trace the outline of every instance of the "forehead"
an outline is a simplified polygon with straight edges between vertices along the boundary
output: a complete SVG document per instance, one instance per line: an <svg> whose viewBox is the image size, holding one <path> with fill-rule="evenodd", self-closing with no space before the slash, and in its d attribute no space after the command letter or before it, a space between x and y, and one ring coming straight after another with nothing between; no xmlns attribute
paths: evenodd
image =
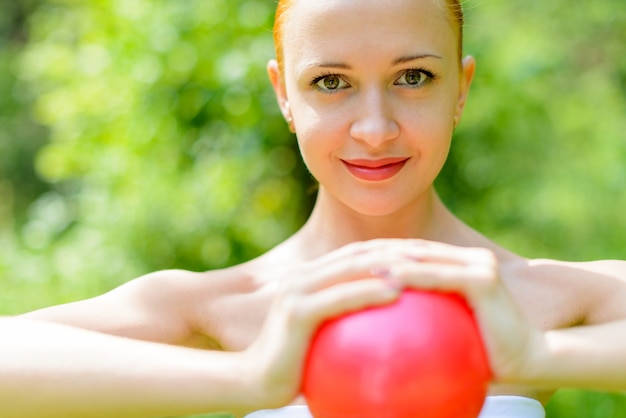
<svg viewBox="0 0 626 418"><path fill-rule="evenodd" d="M456 47L456 33L443 0L295 0L287 13L283 26L283 49L286 61L304 58L344 61L352 56L365 57L369 56L374 59L392 59L399 55L426 53L445 56L449 54L455 55Z"/></svg>

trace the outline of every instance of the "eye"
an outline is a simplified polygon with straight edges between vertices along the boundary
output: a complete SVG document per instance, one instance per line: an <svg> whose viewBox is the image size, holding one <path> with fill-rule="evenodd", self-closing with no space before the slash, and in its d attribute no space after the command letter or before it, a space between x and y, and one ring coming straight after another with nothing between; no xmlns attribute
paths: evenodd
<svg viewBox="0 0 626 418"><path fill-rule="evenodd" d="M318 77L313 80L311 84L317 88L323 91L328 91L330 92L339 90L344 89L350 86L346 81L341 78L341 76L334 74L329 74Z"/></svg>
<svg viewBox="0 0 626 418"><path fill-rule="evenodd" d="M393 84L414 87L420 87L430 82L435 78L433 74L428 71L420 69L409 69L404 72Z"/></svg>

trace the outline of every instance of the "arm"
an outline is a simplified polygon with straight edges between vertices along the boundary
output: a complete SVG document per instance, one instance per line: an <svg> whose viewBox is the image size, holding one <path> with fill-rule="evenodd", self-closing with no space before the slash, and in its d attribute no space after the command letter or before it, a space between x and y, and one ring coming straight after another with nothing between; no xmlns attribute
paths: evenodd
<svg viewBox="0 0 626 418"><path fill-rule="evenodd" d="M200 274L181 270L164 270L142 276L128 282L104 294L89 299L48 307L20 315L21 318L57 323L118 336L148 341L179 345L186 345L194 336L192 312L189 307L197 305L196 298L205 297L204 303L209 303L212 290L199 294L197 283L213 282Z"/></svg>
<svg viewBox="0 0 626 418"><path fill-rule="evenodd" d="M590 281L583 290L590 291L594 288L599 289L599 295L587 310L584 325L561 329L547 331L537 338L535 353L528 362L524 379L537 386L560 387L577 387L609 391L626 391L626 300L626 261L607 260L584 263L576 263L575 267L585 278L590 277Z"/></svg>
<svg viewBox="0 0 626 418"><path fill-rule="evenodd" d="M520 377L524 382L535 386L552 388L559 387L573 387L607 391L626 391L626 319L609 322L605 324L580 326L566 329L548 331L539 337L537 341L535 354L527 361L528 367L524 369L525 373Z"/></svg>
<svg viewBox="0 0 626 418"><path fill-rule="evenodd" d="M502 282L497 260L490 251L478 248L463 248L438 243L416 242L406 251L407 255L413 253L412 259L397 264L384 275L406 286L446 291L457 291L465 295L473 308L488 352L496 383L522 384L547 389L566 387L610 391L626 391L626 286L626 261L605 261L589 263L552 263L555 268L551 273L567 276L572 286L576 286L575 296L586 309L581 316L583 325L560 329L542 330L530 323L517 306L514 299Z"/></svg>
<svg viewBox="0 0 626 418"><path fill-rule="evenodd" d="M3 341L0 347L0 416L41 417L147 417L225 411L240 414L253 410L283 406L293 401L299 393L302 368L311 336L319 324L325 319L364 307L388 303L398 298L399 290L385 281L371 277L371 270L377 268L386 257L375 247L367 251L358 246L353 247L310 264L305 263L290 271L281 279L261 332L246 350L239 352L211 352L123 338L61 325L20 318L0 318L0 333Z"/></svg>
<svg viewBox="0 0 626 418"><path fill-rule="evenodd" d="M60 325L20 319L2 318L0 322L0 333L2 340L0 347L0 416L39 417L141 417L190 414L209 410L214 411L234 410L247 407L246 402L256 383L246 381L241 365L242 353L210 352L126 339Z"/></svg>

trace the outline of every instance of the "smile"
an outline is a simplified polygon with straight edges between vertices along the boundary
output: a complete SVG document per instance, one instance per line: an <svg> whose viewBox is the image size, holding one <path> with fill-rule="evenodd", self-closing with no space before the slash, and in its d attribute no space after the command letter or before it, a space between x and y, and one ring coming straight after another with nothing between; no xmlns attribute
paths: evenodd
<svg viewBox="0 0 626 418"><path fill-rule="evenodd" d="M361 180L374 182L377 181L383 181L393 177L402 169L409 158L384 158L386 159L372 160L361 159L349 160L341 160L349 172L354 176Z"/></svg>

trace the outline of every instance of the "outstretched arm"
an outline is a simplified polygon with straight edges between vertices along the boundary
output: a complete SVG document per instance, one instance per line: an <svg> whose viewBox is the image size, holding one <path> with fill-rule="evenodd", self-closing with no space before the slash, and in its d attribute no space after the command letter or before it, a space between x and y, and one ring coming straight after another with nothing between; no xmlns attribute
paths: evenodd
<svg viewBox="0 0 626 418"><path fill-rule="evenodd" d="M609 391L626 392L626 319L597 325L589 325L545 332L538 340L536 353L531 357L523 377L525 381L536 386L551 387L573 387Z"/></svg>
<svg viewBox="0 0 626 418"><path fill-rule="evenodd" d="M407 261L398 263L385 273L387 277L409 287L448 291L457 291L465 295L473 308L485 342L496 382L527 385L542 389L553 389L565 387L607 391L626 391L626 293L626 261L604 261L588 263L567 263L553 262L553 274L570 275L572 282L579 282L580 293L594 294L591 306L584 314L584 324L566 328L547 330L538 329L522 314L501 280L497 260L490 251L478 248L462 248L439 243L417 241L406 246ZM585 299L587 295L578 294L579 299Z"/></svg>
<svg viewBox="0 0 626 418"><path fill-rule="evenodd" d="M377 245L354 245L308 264L304 263L286 274L281 280L263 328L254 342L245 351L229 353L199 350L114 336L67 326L23 318L0 318L0 416L39 417L115 417L120 418L170 416L226 411L239 415L253 410L283 406L293 401L299 393L302 368L310 339L318 325L325 319L370 306L389 303L399 297L399 290L384 280L372 277L371 271L393 256L381 255Z"/></svg>
<svg viewBox="0 0 626 418"><path fill-rule="evenodd" d="M241 360L243 353L211 352L127 339L60 325L17 318L1 318L0 323L0 416L27 417L146 417L191 414L206 411L220 411L245 408L254 387L249 387Z"/></svg>

